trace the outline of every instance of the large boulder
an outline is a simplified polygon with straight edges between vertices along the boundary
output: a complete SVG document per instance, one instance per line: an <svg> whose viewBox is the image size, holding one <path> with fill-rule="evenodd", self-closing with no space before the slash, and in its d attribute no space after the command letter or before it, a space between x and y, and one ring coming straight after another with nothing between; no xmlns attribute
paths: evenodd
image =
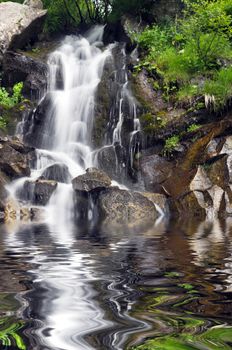
<svg viewBox="0 0 232 350"><path fill-rule="evenodd" d="M95 190L109 187L111 184L111 180L107 174L100 170L96 168L90 168L86 170L86 173L77 177L72 180L73 189L76 191L80 191L89 192L93 190Z"/></svg>
<svg viewBox="0 0 232 350"><path fill-rule="evenodd" d="M87 173L78 177L73 180L74 198L74 215L78 224L85 224L89 222L93 223L97 225L102 222L112 225L137 225L152 222L159 216L154 203L143 195L139 193L122 190L117 187L110 187L111 179L104 172L94 168L87 169Z"/></svg>
<svg viewBox="0 0 232 350"><path fill-rule="evenodd" d="M3 77L2 81L5 86L12 86L16 83L20 81L24 82L23 90L23 94L26 98L31 99L38 99L43 93L46 89L47 83L47 77L48 69L46 64L40 61L15 52L9 51L4 56L2 66L3 73Z"/></svg>
<svg viewBox="0 0 232 350"><path fill-rule="evenodd" d="M71 177L68 167L64 164L60 163L56 163L46 168L42 174L42 178L46 179L47 180L51 180L63 183L70 183Z"/></svg>
<svg viewBox="0 0 232 350"><path fill-rule="evenodd" d="M31 41L35 40L38 34L41 30L44 22L47 11L41 9L41 6L37 0L37 5L35 8L35 1L33 2L33 6L29 6L27 4L32 5L32 1L27 1L26 4L20 5L19 3L7 2L0 3L0 61L3 56L7 50L9 50L23 47L27 43Z"/></svg>
<svg viewBox="0 0 232 350"><path fill-rule="evenodd" d="M153 202L141 194L136 192L131 192L114 187L111 187L99 193L98 203L98 207L102 217L106 223L115 224L127 224L138 225L142 223L145 224L150 222L154 222L158 217L158 213Z"/></svg>
<svg viewBox="0 0 232 350"><path fill-rule="evenodd" d="M23 187L19 190L17 194L19 198L21 200L29 202L34 205L38 205L45 206L49 201L54 191L56 190L57 186L57 182L55 181L46 180L42 179L39 179L35 181L27 180L25 181Z"/></svg>

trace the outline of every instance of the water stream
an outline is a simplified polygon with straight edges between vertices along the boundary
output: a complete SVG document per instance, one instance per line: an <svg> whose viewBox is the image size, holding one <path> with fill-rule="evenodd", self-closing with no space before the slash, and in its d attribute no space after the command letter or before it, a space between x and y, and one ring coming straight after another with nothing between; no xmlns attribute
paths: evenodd
<svg viewBox="0 0 232 350"><path fill-rule="evenodd" d="M92 147L91 130L93 125L95 96L105 63L112 58L113 45L102 47L103 27L97 27L85 37L67 37L49 57L48 61L50 69L48 91L39 103L49 100L49 106L37 144L36 159L30 180L39 178L50 165L62 163L68 170L48 203L43 223L12 222L0 227L0 259L1 263L0 288L0 348L4 350L61 350L104 349L123 350L130 349L152 338L153 344L143 349L152 350L223 350L232 349L232 225L231 220L208 222L169 222L163 217L147 230L139 228L137 230L109 228L88 229L72 224L72 192L71 179L84 172L86 168L95 164L97 150ZM140 129L136 102L129 89L125 65L118 99L117 115L110 137L103 147L122 145L121 127L125 116L122 106L126 99L134 124L129 137L129 165L133 168L133 158L139 144L138 133ZM16 195L27 179L22 179L11 186L12 197ZM25 127L22 123L19 130L24 131Z"/></svg>

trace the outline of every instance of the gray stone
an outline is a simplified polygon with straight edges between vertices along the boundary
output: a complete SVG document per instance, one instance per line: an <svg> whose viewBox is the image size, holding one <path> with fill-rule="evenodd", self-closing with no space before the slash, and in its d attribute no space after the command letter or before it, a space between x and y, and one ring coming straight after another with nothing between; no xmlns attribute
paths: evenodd
<svg viewBox="0 0 232 350"><path fill-rule="evenodd" d="M45 169L43 173L42 174L42 178L46 179L47 180L51 180L63 183L70 183L71 177L68 167L64 164L60 163L55 163L57 164L54 164Z"/></svg>
<svg viewBox="0 0 232 350"><path fill-rule="evenodd" d="M23 4L24 5L28 6L32 8L42 10L43 8L43 4L41 0L25 0Z"/></svg>
<svg viewBox="0 0 232 350"><path fill-rule="evenodd" d="M5 2L0 4L0 60L7 50L12 49L21 48L28 42L35 39L41 30L42 28L47 11L12 2Z"/></svg>
<svg viewBox="0 0 232 350"><path fill-rule="evenodd" d="M154 204L147 198L139 193L135 192L131 192L114 187L111 187L100 192L98 200L98 207L102 217L104 218L105 222L112 224L120 225L125 224L131 224L135 225L143 223L153 222L158 218L158 213L156 209Z"/></svg>
<svg viewBox="0 0 232 350"><path fill-rule="evenodd" d="M20 81L24 81L23 90L23 94L25 98L32 99L38 99L45 91L47 87L47 78L48 68L46 64L40 61L26 56L15 52L9 51L4 56L2 66L3 75L2 79L4 86L12 86Z"/></svg>
<svg viewBox="0 0 232 350"><path fill-rule="evenodd" d="M24 184L22 189L17 193L18 197L22 200L27 201L34 205L40 205L45 206L49 201L53 193L57 187L57 182L48 180L37 179L39 180L34 181L26 180Z"/></svg>
<svg viewBox="0 0 232 350"><path fill-rule="evenodd" d="M148 156L142 157L140 164L141 168L141 171L146 190L148 191L161 192L162 190L162 184L171 174L174 165L158 155L150 155L152 156Z"/></svg>
<svg viewBox="0 0 232 350"><path fill-rule="evenodd" d="M87 192L98 189L105 188L109 187L111 184L111 180L107 174L100 170L96 168L90 168L86 170L86 173L77 177L72 180L73 189L76 191L82 191Z"/></svg>
<svg viewBox="0 0 232 350"><path fill-rule="evenodd" d="M5 174L8 179L13 180L25 176L30 176L29 159L29 154L32 149L23 145L19 140L10 140L7 142L0 142L0 171Z"/></svg>

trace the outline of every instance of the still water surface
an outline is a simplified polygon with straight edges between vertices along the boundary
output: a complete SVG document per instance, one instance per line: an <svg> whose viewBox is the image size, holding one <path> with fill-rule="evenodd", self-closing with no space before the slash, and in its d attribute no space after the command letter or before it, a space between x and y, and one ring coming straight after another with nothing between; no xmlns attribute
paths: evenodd
<svg viewBox="0 0 232 350"><path fill-rule="evenodd" d="M210 350L219 350L232 349L232 269L232 219L222 222L159 222L151 228L134 230L124 229L89 229L67 228L67 232L52 231L51 226L41 225L2 226L0 233L0 335L1 349L53 350L106 349L130 349L152 338L155 339L144 349L173 350L191 349Z"/></svg>

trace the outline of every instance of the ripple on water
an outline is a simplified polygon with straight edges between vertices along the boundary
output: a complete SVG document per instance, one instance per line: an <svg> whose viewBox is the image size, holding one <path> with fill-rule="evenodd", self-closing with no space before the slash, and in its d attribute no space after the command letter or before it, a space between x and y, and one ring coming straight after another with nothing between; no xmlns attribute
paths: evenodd
<svg viewBox="0 0 232 350"><path fill-rule="evenodd" d="M21 226L17 232L9 232L3 226L0 233L0 253L0 339L3 349L47 349L51 350L60 349L130 349L134 347L140 349L182 350L191 349L223 350L232 349L232 334L231 281L232 275L231 234L232 236L230 221L208 223L184 222L161 223L146 232L116 231L109 232L104 229L93 232L69 232L69 241L62 244L59 231L52 233L47 225Z"/></svg>

